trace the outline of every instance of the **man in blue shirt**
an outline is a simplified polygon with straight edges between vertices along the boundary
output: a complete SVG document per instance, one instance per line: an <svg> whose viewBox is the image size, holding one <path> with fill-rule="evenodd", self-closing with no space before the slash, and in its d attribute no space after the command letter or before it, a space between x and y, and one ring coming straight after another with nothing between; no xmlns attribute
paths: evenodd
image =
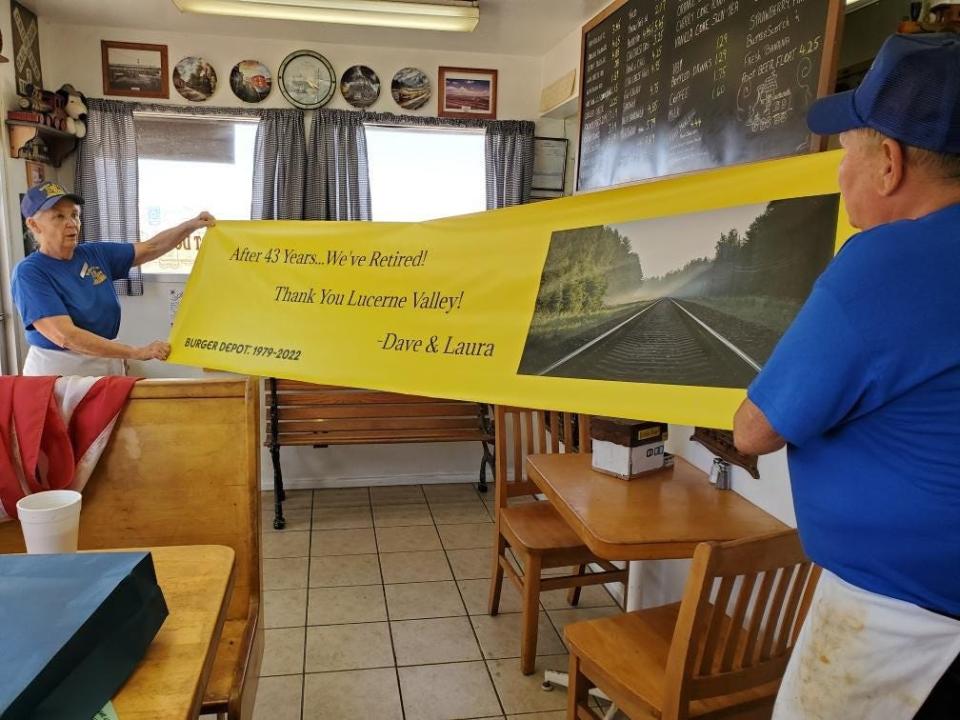
<svg viewBox="0 0 960 720"><path fill-rule="evenodd" d="M862 231L849 240L817 282L810 297L752 385L735 418L735 443L742 452L763 454L786 446L799 533L809 556L825 570L817 596L778 697L776 718L960 718L960 35L901 35L888 38L859 89L818 100L807 120L817 134L838 134L845 153L839 170L839 184L852 225Z"/></svg>
<svg viewBox="0 0 960 720"><path fill-rule="evenodd" d="M22 318L30 348L23 370L24 375L93 375L124 374L124 360L167 359L170 349L166 342L157 340L140 348L115 341L120 327L120 306L111 281L126 277L130 268L152 260L171 250L194 231L215 224L214 218L205 212L146 241L135 243L98 242L79 244L81 198L51 181L30 188L22 201L21 210L39 250L23 259L14 269L12 281L13 298Z"/></svg>

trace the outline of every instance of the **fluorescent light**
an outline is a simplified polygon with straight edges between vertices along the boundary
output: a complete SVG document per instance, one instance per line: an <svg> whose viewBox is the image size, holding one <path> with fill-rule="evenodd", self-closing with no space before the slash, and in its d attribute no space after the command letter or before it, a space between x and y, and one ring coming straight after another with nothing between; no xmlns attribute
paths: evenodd
<svg viewBox="0 0 960 720"><path fill-rule="evenodd" d="M428 2L408 0L172 0L181 11L193 13L289 20L451 31L472 31L479 21L478 0L433 0Z"/></svg>

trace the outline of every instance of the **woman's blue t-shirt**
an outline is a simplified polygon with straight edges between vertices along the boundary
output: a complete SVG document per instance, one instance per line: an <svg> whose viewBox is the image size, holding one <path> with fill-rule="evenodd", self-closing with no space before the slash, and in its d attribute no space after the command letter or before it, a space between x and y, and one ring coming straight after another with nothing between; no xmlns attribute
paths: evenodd
<svg viewBox="0 0 960 720"><path fill-rule="evenodd" d="M63 350L34 328L33 322L47 317L68 315L76 326L107 339L116 339L120 325L120 305L112 284L113 280L126 278L134 259L134 246L127 243L96 242L79 244L71 260L61 260L36 252L23 259L14 269L12 280L12 295L24 323L28 344L54 350Z"/></svg>

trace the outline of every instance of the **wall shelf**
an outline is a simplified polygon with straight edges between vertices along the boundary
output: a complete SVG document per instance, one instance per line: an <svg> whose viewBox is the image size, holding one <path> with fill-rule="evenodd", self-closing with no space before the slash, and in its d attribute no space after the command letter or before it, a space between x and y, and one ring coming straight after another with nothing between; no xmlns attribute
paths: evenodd
<svg viewBox="0 0 960 720"><path fill-rule="evenodd" d="M47 126L23 121L7 120L10 142L10 149L11 157L34 160L59 167L66 156L75 149L77 142L76 136L66 132ZM43 142L47 149L47 155L38 157L31 157L27 154L22 153L24 146L38 138Z"/></svg>
<svg viewBox="0 0 960 720"><path fill-rule="evenodd" d="M540 117L544 118L565 119L576 115L579 111L579 93L569 97L546 111L540 113Z"/></svg>

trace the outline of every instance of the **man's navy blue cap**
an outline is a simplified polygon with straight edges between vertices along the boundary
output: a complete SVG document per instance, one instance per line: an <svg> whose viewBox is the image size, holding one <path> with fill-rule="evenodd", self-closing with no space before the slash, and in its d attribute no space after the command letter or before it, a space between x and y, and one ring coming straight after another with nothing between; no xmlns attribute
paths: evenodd
<svg viewBox="0 0 960 720"><path fill-rule="evenodd" d="M84 203L83 199L78 195L68 192L59 184L47 181L30 188L25 195L21 203L21 211L24 218L29 218L41 211L48 209L63 199L68 199L80 205Z"/></svg>
<svg viewBox="0 0 960 720"><path fill-rule="evenodd" d="M908 145L940 153L960 154L960 35L949 33L930 34L894 34L886 40L860 85L854 90L828 96L816 101L809 110L806 122L813 132L823 135L833 134L860 128L870 128Z"/></svg>

